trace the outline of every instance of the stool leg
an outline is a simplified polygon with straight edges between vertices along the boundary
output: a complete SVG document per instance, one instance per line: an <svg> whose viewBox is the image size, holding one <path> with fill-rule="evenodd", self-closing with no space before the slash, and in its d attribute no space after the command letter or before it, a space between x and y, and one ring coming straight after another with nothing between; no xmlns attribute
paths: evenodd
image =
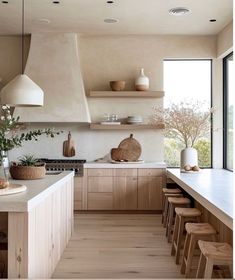
<svg viewBox="0 0 235 280"><path fill-rule="evenodd" d="M196 278L203 278L204 276L205 264L205 260L206 262L205 258L201 252L200 257L197 271Z"/></svg>
<svg viewBox="0 0 235 280"><path fill-rule="evenodd" d="M163 194L162 195L163 199L162 200L162 207L163 211L162 214L162 218L161 222L163 225L164 221L164 217L165 205L166 196Z"/></svg>
<svg viewBox="0 0 235 280"><path fill-rule="evenodd" d="M180 218L179 225L177 240L176 247L176 254L175 263L178 264L179 264L180 254L182 240L184 228L184 218Z"/></svg>
<svg viewBox="0 0 235 280"><path fill-rule="evenodd" d="M175 223L174 228L172 240L171 256L174 256L176 251L175 246L177 243L178 230L179 230L180 219L178 215L176 215Z"/></svg>
<svg viewBox="0 0 235 280"><path fill-rule="evenodd" d="M168 200L166 197L164 208L164 214L163 225L165 229L167 225L168 210L169 206Z"/></svg>
<svg viewBox="0 0 235 280"><path fill-rule="evenodd" d="M186 278L189 278L190 274L190 273L192 262L193 257L195 248L197 242L197 238L193 235L191 234L190 242L189 246L187 259L186 268L185 275L186 273Z"/></svg>
<svg viewBox="0 0 235 280"><path fill-rule="evenodd" d="M171 237L172 227L174 215L174 208L173 204L170 204L169 215L168 223L167 238L168 243L172 242L171 241Z"/></svg>
<svg viewBox="0 0 235 280"><path fill-rule="evenodd" d="M185 260L186 258L188 253L188 249L190 240L190 233L189 235L187 232L185 241L184 245L183 254L183 259L181 267L181 274L184 274L185 273L186 263L185 264L186 260Z"/></svg>
<svg viewBox="0 0 235 280"><path fill-rule="evenodd" d="M206 262L206 264L204 276L205 279L211 279L213 270L213 261L211 259L207 259Z"/></svg>

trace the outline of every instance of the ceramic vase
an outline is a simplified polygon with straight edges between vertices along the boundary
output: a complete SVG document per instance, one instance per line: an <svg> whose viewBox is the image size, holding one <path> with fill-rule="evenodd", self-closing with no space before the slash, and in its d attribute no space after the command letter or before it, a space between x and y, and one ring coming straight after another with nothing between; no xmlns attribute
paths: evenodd
<svg viewBox="0 0 235 280"><path fill-rule="evenodd" d="M5 180L8 181L9 177L9 164L8 153L5 151L1 151L2 161L0 164L0 178Z"/></svg>
<svg viewBox="0 0 235 280"><path fill-rule="evenodd" d="M180 169L183 170L184 170L185 165L190 165L191 167L196 166L198 166L198 153L196 149L191 147L190 148L186 148L181 151L180 158Z"/></svg>
<svg viewBox="0 0 235 280"><path fill-rule="evenodd" d="M149 78L144 74L144 70L145 69L141 68L139 77L136 79L135 83L135 87L137 91L147 91L149 88Z"/></svg>

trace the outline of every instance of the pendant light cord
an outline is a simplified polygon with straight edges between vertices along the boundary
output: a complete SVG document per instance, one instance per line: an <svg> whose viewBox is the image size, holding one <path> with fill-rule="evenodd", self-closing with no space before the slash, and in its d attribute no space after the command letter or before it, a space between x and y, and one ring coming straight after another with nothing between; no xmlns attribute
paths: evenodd
<svg viewBox="0 0 235 280"><path fill-rule="evenodd" d="M24 72L24 14L25 10L24 3L25 5L24 0L22 0L22 28L21 41L22 55L21 53L22 57L21 65L22 75Z"/></svg>

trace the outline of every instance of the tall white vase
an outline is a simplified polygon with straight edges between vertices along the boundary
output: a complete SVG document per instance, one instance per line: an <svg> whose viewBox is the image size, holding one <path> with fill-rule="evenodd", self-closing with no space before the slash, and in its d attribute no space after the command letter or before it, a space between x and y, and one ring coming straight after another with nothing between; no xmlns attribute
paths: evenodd
<svg viewBox="0 0 235 280"><path fill-rule="evenodd" d="M186 148L181 151L180 160L180 169L183 170L184 170L185 165L190 165L191 167L196 166L198 166L198 153L196 149L194 148Z"/></svg>
<svg viewBox="0 0 235 280"><path fill-rule="evenodd" d="M144 70L145 69L141 68L139 77L136 79L135 83L135 87L137 91L145 91L149 89L149 79L146 75L145 77Z"/></svg>

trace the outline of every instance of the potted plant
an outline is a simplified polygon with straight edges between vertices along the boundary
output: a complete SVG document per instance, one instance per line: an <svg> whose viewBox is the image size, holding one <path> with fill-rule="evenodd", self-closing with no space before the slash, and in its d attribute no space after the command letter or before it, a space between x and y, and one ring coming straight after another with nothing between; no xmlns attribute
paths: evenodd
<svg viewBox="0 0 235 280"><path fill-rule="evenodd" d="M0 189L7 186L6 182L8 181L6 170L8 166L8 151L16 147L20 147L26 141L33 141L31 140L37 141L41 135L45 135L52 138L61 133L63 131L56 131L52 128L41 129L37 129L25 132L23 131L26 127L19 123L19 117L12 117L10 106L4 105L0 107Z"/></svg>
<svg viewBox="0 0 235 280"><path fill-rule="evenodd" d="M194 147L197 141L207 133L210 131L210 117L213 112L213 107L207 110L203 109L205 106L203 102L194 102L189 102L171 103L169 107L165 109L158 107L154 107L154 112L151 118L151 122L156 123L165 123L165 136L179 140L185 147L181 152L180 162L180 166L181 170L190 171L193 167L195 172L199 170L198 163L198 155L197 151Z"/></svg>
<svg viewBox="0 0 235 280"><path fill-rule="evenodd" d="M44 163L40 161L32 155L25 155L21 157L20 157L18 163L14 162L11 164L10 168L10 172L11 176L13 179L24 180L30 180L39 179L45 177L46 172L45 163Z"/></svg>

